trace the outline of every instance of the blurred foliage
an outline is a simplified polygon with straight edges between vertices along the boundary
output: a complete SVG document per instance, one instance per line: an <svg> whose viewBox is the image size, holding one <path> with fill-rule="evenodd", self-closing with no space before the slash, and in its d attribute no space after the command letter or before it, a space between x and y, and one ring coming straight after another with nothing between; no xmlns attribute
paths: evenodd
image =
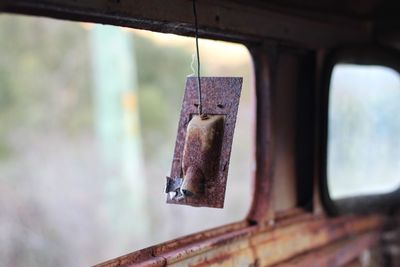
<svg viewBox="0 0 400 267"><path fill-rule="evenodd" d="M205 58L203 65L203 74L222 75L238 74L245 77L240 109L244 116L238 119L230 172L234 174L227 196L227 202L225 210L196 209L166 205L163 190L165 174L169 171L186 77L191 72L190 67L193 52L180 46L160 44L134 32L132 36L137 65L140 124L146 171L146 182L152 195L145 200L149 207L141 214L131 214L129 208L123 203L129 195L129 187L121 189L110 185L109 181L118 177L121 166L104 167L96 142L93 90L90 50L90 25L33 17L2 15L0 19L0 47L2 54L0 63L0 265L9 266L87 266L164 240L243 218L250 202L250 170L253 161L250 155L251 95L252 72L249 59L242 64L226 64ZM135 228L135 221L147 216L151 219L148 226L151 234L144 240L131 235L129 231L120 234L121 221L128 217L133 221L124 223ZM105 203L121 203L113 212L107 211ZM109 198L118 195L118 200Z"/></svg>
<svg viewBox="0 0 400 267"><path fill-rule="evenodd" d="M87 34L85 30L80 27L72 27L68 24L57 22L52 24L42 20L34 20L28 17L18 17L3 15L0 19L0 46L3 52L0 62L0 119L1 123L0 132L2 142L6 142L5 134L21 125L27 125L32 128L39 127L44 128L60 127L70 133L84 129L89 129L92 119L90 90L84 90L90 87L88 57ZM47 116L48 112L56 113L54 117ZM82 75L75 75L78 68Z"/></svg>
<svg viewBox="0 0 400 267"><path fill-rule="evenodd" d="M139 98L139 105L141 120L142 136L144 144L146 157L157 156L147 154L152 153L158 154L160 145L164 143L165 140L170 138L176 134L177 126L171 127L171 123L177 122L183 94L184 87L191 55L181 48L160 46L147 39L137 36L134 43L137 61L140 66L138 70ZM179 80L172 77L181 77ZM158 128L158 132L153 130Z"/></svg>

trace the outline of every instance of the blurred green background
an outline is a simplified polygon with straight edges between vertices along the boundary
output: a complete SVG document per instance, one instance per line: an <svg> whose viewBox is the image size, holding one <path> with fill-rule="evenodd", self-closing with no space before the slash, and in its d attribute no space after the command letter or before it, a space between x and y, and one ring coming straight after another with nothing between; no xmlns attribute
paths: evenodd
<svg viewBox="0 0 400 267"><path fill-rule="evenodd" d="M1 15L0 20L0 47L2 54L0 61L0 262L2 266L88 266L157 243L205 229L240 220L245 217L251 201L251 177L254 169L253 152L253 82L251 57L243 45L200 39L200 51L202 59L202 76L242 76L244 82L233 146L225 206L224 210L169 205L165 204L165 176L169 174L186 76L192 74L194 39L172 35L114 27L21 16Z"/></svg>

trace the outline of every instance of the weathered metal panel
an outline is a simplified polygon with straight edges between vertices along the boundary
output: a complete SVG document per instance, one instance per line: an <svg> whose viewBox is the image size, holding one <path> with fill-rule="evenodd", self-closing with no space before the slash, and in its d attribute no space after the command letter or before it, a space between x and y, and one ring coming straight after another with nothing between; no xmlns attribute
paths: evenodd
<svg viewBox="0 0 400 267"><path fill-rule="evenodd" d="M303 255L298 256L279 264L273 266L276 267L312 267L327 266L331 267L338 266L343 266L352 262L352 260L357 258L360 254L378 242L379 238L379 232L373 231L359 235L355 235L351 237L326 246L320 249L317 249Z"/></svg>
<svg viewBox="0 0 400 267"><path fill-rule="evenodd" d="M98 265L103 267L110 266L133 266L133 264L140 264L151 259L152 257L164 259L167 266L251 266L268 266L280 263L303 253L326 246L333 242L345 239L350 235L355 236L365 233L379 231L383 220L376 216L339 218L333 219L299 214L288 218L284 216L282 220L277 219L277 223L273 226L245 226L241 229L226 229L225 234L223 228L218 229L219 234L207 236L207 232L199 233L201 237L194 235L156 246L124 256L122 262L120 258ZM143 253L150 258L143 257Z"/></svg>
<svg viewBox="0 0 400 267"><path fill-rule="evenodd" d="M370 41L372 36L368 20L352 19L344 16L340 17L321 15L315 20L315 14L311 15L306 12L295 14L282 10L278 12L266 6L257 4L250 5L246 2L230 1L226 0L220 1L198 1L198 15L199 29L202 36L207 37L259 42L266 38L281 42L296 43L309 48L324 47L331 47L345 43L356 43ZM81 1L59 0L1 0L0 9L4 11L48 16L67 19L110 24L157 31L188 35L194 35L194 28L191 1L183 0L169 0L167 5L164 0L138 0L134 1L106 0L89 0Z"/></svg>
<svg viewBox="0 0 400 267"><path fill-rule="evenodd" d="M272 183L272 179L274 168L274 152L272 112L271 94L274 81L274 77L273 72L276 66L276 51L272 48L258 48L251 49L252 54L255 55L254 60L256 83L256 102L255 149L255 159L256 165L253 189L253 201L247 217L249 221L256 222L261 224L274 219L274 213L271 194Z"/></svg>

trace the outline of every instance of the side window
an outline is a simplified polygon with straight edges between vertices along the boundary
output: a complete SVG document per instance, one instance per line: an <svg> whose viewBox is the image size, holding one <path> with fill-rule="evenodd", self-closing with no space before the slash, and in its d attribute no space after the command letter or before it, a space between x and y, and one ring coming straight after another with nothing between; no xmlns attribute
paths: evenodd
<svg viewBox="0 0 400 267"><path fill-rule="evenodd" d="M329 96L328 131L327 174L329 194L333 200L359 196L388 194L400 188L400 77L398 72L388 67L372 65L337 64L332 71Z"/></svg>
<svg viewBox="0 0 400 267"><path fill-rule="evenodd" d="M198 208L166 204L165 181L170 169L186 77L194 73L195 38L117 27L22 16L0 15L0 48L2 55L0 62L0 266L89 266L152 245L211 228L243 220L246 216L251 203L251 176L254 163L252 155L253 82L251 57L246 47L240 44L200 39L202 76L242 76L244 80L232 150L224 209Z"/></svg>

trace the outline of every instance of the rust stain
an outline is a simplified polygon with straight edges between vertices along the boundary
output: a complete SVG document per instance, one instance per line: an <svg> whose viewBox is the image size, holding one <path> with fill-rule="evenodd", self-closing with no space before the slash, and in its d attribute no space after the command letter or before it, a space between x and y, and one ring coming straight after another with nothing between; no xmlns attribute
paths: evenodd
<svg viewBox="0 0 400 267"><path fill-rule="evenodd" d="M278 267L285 267L294 266L298 267L319 266L342 266L346 264L350 263L363 251L367 249L376 243L378 239L379 233L377 232L368 232L363 234L357 235L351 238L347 238L333 243L316 250L309 252L289 260L273 266Z"/></svg>
<svg viewBox="0 0 400 267"><path fill-rule="evenodd" d="M183 161L182 165L183 173L183 182L181 188L183 194L189 197L203 197L203 194L212 195L216 188L213 188L212 185L218 176L220 154L221 152L221 146L223 139L224 116L220 115L208 115L205 119L198 115L195 115L188 124L185 144L183 154Z"/></svg>
<svg viewBox="0 0 400 267"><path fill-rule="evenodd" d="M350 217L342 219L309 218L304 221L282 226L278 224L275 226L260 232L261 227L253 227L246 234L244 229L240 237L235 237L234 233L229 234L230 236L224 235L202 242L196 243L191 246L187 246L184 251L171 251L165 257L169 266L173 266L177 264L189 265L190 264L201 264L206 258L208 262L215 257L219 258L221 254L229 254L231 258L226 261L223 265L231 266L231 261L250 264L254 263L256 260L260 266L269 266L291 258L292 257L345 238L350 234L354 235L366 231L378 229L382 220L378 217ZM329 234L329 227L337 227L341 229L332 235ZM179 258L175 257L179 252Z"/></svg>
<svg viewBox="0 0 400 267"><path fill-rule="evenodd" d="M201 263L187 265L190 267L196 267L209 266L215 264L220 264L232 258L232 255L227 253L222 253L210 259L205 258Z"/></svg>
<svg viewBox="0 0 400 267"><path fill-rule="evenodd" d="M353 241L358 236L368 235L355 245L347 245L348 250L359 250L375 240L376 235L369 235L368 232L378 233L383 221L380 216L354 216L330 219L322 216L306 216L298 211L294 211L291 219L288 214L281 214L282 218L277 217L276 224L267 228L255 225L249 225L244 222L214 229L178 239L142 250L113 260L99 266L105 267L116 266L140 266L144 263L155 266L231 266L235 264L242 266L269 266L293 260L293 264L297 262L299 255L308 255L307 253L318 250L336 243L345 242L351 234ZM335 262L335 259L346 257L350 260L351 258L345 250L336 250L330 254L331 262ZM325 257L323 252L320 256Z"/></svg>
<svg viewBox="0 0 400 267"><path fill-rule="evenodd" d="M202 207L223 208L224 204L226 184L227 180L231 150L242 83L242 78L234 77L201 77L202 93L202 109L204 117L196 116L198 112L198 106L197 77L189 77L187 80L178 129L171 171L170 175L167 179L167 203L188 205Z"/></svg>

